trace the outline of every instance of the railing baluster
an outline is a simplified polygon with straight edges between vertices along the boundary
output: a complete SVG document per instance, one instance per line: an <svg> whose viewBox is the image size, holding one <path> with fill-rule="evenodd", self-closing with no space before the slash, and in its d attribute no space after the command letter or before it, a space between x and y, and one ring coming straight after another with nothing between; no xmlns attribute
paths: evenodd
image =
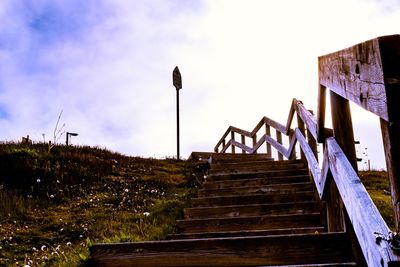
<svg viewBox="0 0 400 267"><path fill-rule="evenodd" d="M299 130L300 130L303 135L304 137L305 135L305 126L303 121L299 115L297 113L297 122ZM302 149L300 149L300 157L302 161L306 161L305 155Z"/></svg>
<svg viewBox="0 0 400 267"><path fill-rule="evenodd" d="M267 142L266 143L266 149L267 157L272 158L271 144ZM266 124L265 125L265 133L267 136L271 136L270 130L270 126Z"/></svg>
<svg viewBox="0 0 400 267"><path fill-rule="evenodd" d="M276 130L276 134L277 142L280 144L282 144L282 135L280 131ZM283 160L283 157L282 152L281 154L278 150L278 160Z"/></svg>
<svg viewBox="0 0 400 267"><path fill-rule="evenodd" d="M253 145L253 149L257 143L257 136L255 133L254 136L252 137ZM252 153L257 154L257 150L256 150Z"/></svg>
<svg viewBox="0 0 400 267"><path fill-rule="evenodd" d="M245 144L245 135L242 134L241 137L241 142L244 146ZM246 152L243 148L242 150L242 154L245 154Z"/></svg>
<svg viewBox="0 0 400 267"><path fill-rule="evenodd" d="M231 141L235 141L235 132L231 131ZM231 143L231 150L232 154L235 154L235 145L234 147L233 143Z"/></svg>

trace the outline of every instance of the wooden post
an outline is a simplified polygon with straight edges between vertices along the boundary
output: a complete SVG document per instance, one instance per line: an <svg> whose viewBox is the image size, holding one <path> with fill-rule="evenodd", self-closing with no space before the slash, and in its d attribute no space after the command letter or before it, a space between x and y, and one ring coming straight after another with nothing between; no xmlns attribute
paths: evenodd
<svg viewBox="0 0 400 267"><path fill-rule="evenodd" d="M282 144L282 135L280 131L276 130L276 134L277 142L280 144ZM282 152L281 154L278 150L278 160L281 161L283 160L283 157Z"/></svg>
<svg viewBox="0 0 400 267"><path fill-rule="evenodd" d="M233 143L231 143L231 150L232 154L235 154L235 145L234 147ZM231 133L231 141L235 141L235 134L232 130Z"/></svg>
<svg viewBox="0 0 400 267"><path fill-rule="evenodd" d="M241 142L244 146L245 144L245 135L242 134L241 137ZM242 150L242 154L245 154L246 152L243 148Z"/></svg>
<svg viewBox="0 0 400 267"><path fill-rule="evenodd" d="M330 91L331 107L332 122L334 137L337 142L345 154L350 163L357 173L357 163L354 140L353 129L351 117L349 101L334 92ZM328 231L333 232L342 231L345 229L344 222L343 205L337 187L330 173L328 174L329 186L329 192L327 195L327 211Z"/></svg>
<svg viewBox="0 0 400 267"><path fill-rule="evenodd" d="M295 148L293 148L293 152L289 158L291 160L295 160L296 158L296 152ZM291 133L289 133L289 144L292 139L293 138L295 138L294 133L294 131L291 131Z"/></svg>
<svg viewBox="0 0 400 267"><path fill-rule="evenodd" d="M382 119L380 120L383 143L385 152L385 156L387 169L390 185L392 199L392 207L394 211L394 218L396 230L398 233L400 229L400 180L399 182L400 174L400 122L388 122Z"/></svg>
<svg viewBox="0 0 400 267"><path fill-rule="evenodd" d="M255 133L254 136L252 137L253 145L253 149L257 143L257 136ZM254 151L254 154L257 154L257 151Z"/></svg>
<svg viewBox="0 0 400 267"><path fill-rule="evenodd" d="M317 128L318 142L320 143L324 143L325 135L324 137L325 127L325 120L326 100L326 87L320 84L319 83L318 96L318 100L317 119Z"/></svg>
<svg viewBox="0 0 400 267"><path fill-rule="evenodd" d="M307 127L307 140L310 147L313 152L314 155L317 161L318 161L318 155L317 146L317 142L313 137L309 129ZM313 114L313 111L311 110L308 111L312 114Z"/></svg>
<svg viewBox="0 0 400 267"><path fill-rule="evenodd" d="M297 121L299 130L300 130L303 135L304 137L305 135L305 125L303 121L299 115L297 113ZM306 162L307 160L303 151L300 148L300 157L303 162Z"/></svg>
<svg viewBox="0 0 400 267"><path fill-rule="evenodd" d="M271 145L270 143L266 142L266 149L267 157L272 158ZM265 133L267 136L271 136L270 130L270 126L266 124L265 125Z"/></svg>
<svg viewBox="0 0 400 267"><path fill-rule="evenodd" d="M345 154L350 163L356 172L358 171L357 165L357 161L352 122L349 101L334 92L330 91L332 124L335 139Z"/></svg>

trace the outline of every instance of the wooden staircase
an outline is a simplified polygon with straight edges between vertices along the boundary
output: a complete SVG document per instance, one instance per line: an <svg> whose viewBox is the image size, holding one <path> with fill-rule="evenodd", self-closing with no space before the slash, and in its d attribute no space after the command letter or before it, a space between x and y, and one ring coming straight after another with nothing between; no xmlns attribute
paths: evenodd
<svg viewBox="0 0 400 267"><path fill-rule="evenodd" d="M185 219L177 221L178 233L170 236L171 240L146 242L94 245L91 249L91 258L95 266L278 266L356 266L352 256L352 248L348 235L344 232L326 233L326 219L324 205L318 198L305 163L299 160L275 161L266 158L261 154L213 154L210 170L202 189L199 190L197 198L192 199L190 208L185 209Z"/></svg>

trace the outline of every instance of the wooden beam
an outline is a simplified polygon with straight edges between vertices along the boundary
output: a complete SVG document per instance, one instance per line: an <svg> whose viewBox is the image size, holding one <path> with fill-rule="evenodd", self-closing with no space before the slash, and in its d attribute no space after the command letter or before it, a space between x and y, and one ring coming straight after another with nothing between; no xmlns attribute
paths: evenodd
<svg viewBox="0 0 400 267"><path fill-rule="evenodd" d="M355 147L353 129L350 110L349 101L332 91L330 92L331 108L332 122L334 135L335 139L338 143L344 152L351 163L355 171L357 171L357 161Z"/></svg>
<svg viewBox="0 0 400 267"><path fill-rule="evenodd" d="M318 99L317 120L317 132L318 142L320 143L324 143L325 137L326 139L325 132L325 120L326 100L326 87L320 84L319 83L318 92Z"/></svg>
<svg viewBox="0 0 400 267"><path fill-rule="evenodd" d="M271 143L270 145L267 141L266 144L266 153L268 157L272 158ZM270 127L269 125L265 124L265 134L269 136L271 136Z"/></svg>
<svg viewBox="0 0 400 267"><path fill-rule="evenodd" d="M387 96L385 88L384 73L383 73L380 49L380 43L388 39L399 42L400 38L397 34L396 36L384 37L373 39L356 45L340 51L319 57L319 83L323 85L343 97L372 112L385 120L389 120L387 101Z"/></svg>
<svg viewBox="0 0 400 267"><path fill-rule="evenodd" d="M277 130L276 131L276 138L278 143L282 145L282 133ZM283 154L278 152L278 160L281 160L279 161L283 160Z"/></svg>
<svg viewBox="0 0 400 267"><path fill-rule="evenodd" d="M245 135L242 134L241 137L241 142L244 146L245 144ZM243 148L242 150L242 154L245 154L246 152Z"/></svg>
<svg viewBox="0 0 400 267"><path fill-rule="evenodd" d="M399 266L397 265L390 265L395 263L400 264L400 257L394 253L386 241L377 242L374 233L376 232L387 236L390 230L386 224L382 217L356 173L352 167L345 154L333 137L326 139L329 158L329 166L343 202L351 221L368 266Z"/></svg>
<svg viewBox="0 0 400 267"><path fill-rule="evenodd" d="M305 135L305 125L302 119L298 113L297 114L297 120L298 128L296 130L298 129L304 137ZM306 161L307 160L305 156L304 152L301 148L300 150L300 157L302 161Z"/></svg>
<svg viewBox="0 0 400 267"><path fill-rule="evenodd" d="M400 35L396 35L379 38L379 48L380 50L387 98L387 102L389 122L382 119L380 121L386 161L387 169L390 183L395 222L396 227L396 231L400 231L400 138L399 140L400 132L400 49Z"/></svg>
<svg viewBox="0 0 400 267"><path fill-rule="evenodd" d="M296 137L307 161L314 180L316 184L318 192L322 191L317 182L320 180L321 175L321 171L319 165L311 148L308 144L304 136L299 128L298 127L295 131L295 133Z"/></svg>
<svg viewBox="0 0 400 267"><path fill-rule="evenodd" d="M233 131L231 131L231 150L232 154L235 154L235 147L233 143L235 142L235 132Z"/></svg>
<svg viewBox="0 0 400 267"><path fill-rule="evenodd" d="M381 125L381 129L386 161L387 171L390 183L391 195L392 207L394 211L394 220L397 233L400 229L400 122L395 122L389 123L381 119L380 121Z"/></svg>

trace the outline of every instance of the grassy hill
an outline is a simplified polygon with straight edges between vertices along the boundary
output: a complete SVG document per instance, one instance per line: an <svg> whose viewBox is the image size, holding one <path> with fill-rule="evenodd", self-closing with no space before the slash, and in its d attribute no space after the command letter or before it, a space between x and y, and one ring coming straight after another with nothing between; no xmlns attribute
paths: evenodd
<svg viewBox="0 0 400 267"><path fill-rule="evenodd" d="M22 266L26 264L32 266L76 266L85 262L90 244L100 242L118 242L161 239L174 230L175 219L181 216L183 207L187 205L188 198L204 176L206 166L201 163L193 163L169 159L160 160L129 157L103 149L88 147L56 146L49 151L47 144L23 145L10 143L0 145L0 266Z"/></svg>
<svg viewBox="0 0 400 267"><path fill-rule="evenodd" d="M126 156L103 149L90 147L56 146L50 150L47 144L24 145L9 143L0 145L0 266L74 266L83 265L89 254L88 248L92 243L105 242L119 242L162 239L174 231L175 220L182 216L183 207L189 205L188 200L203 179L207 166L199 162L176 161L172 159L160 160ZM385 172L361 172L360 176L375 203L390 226L393 227L388 180Z"/></svg>

